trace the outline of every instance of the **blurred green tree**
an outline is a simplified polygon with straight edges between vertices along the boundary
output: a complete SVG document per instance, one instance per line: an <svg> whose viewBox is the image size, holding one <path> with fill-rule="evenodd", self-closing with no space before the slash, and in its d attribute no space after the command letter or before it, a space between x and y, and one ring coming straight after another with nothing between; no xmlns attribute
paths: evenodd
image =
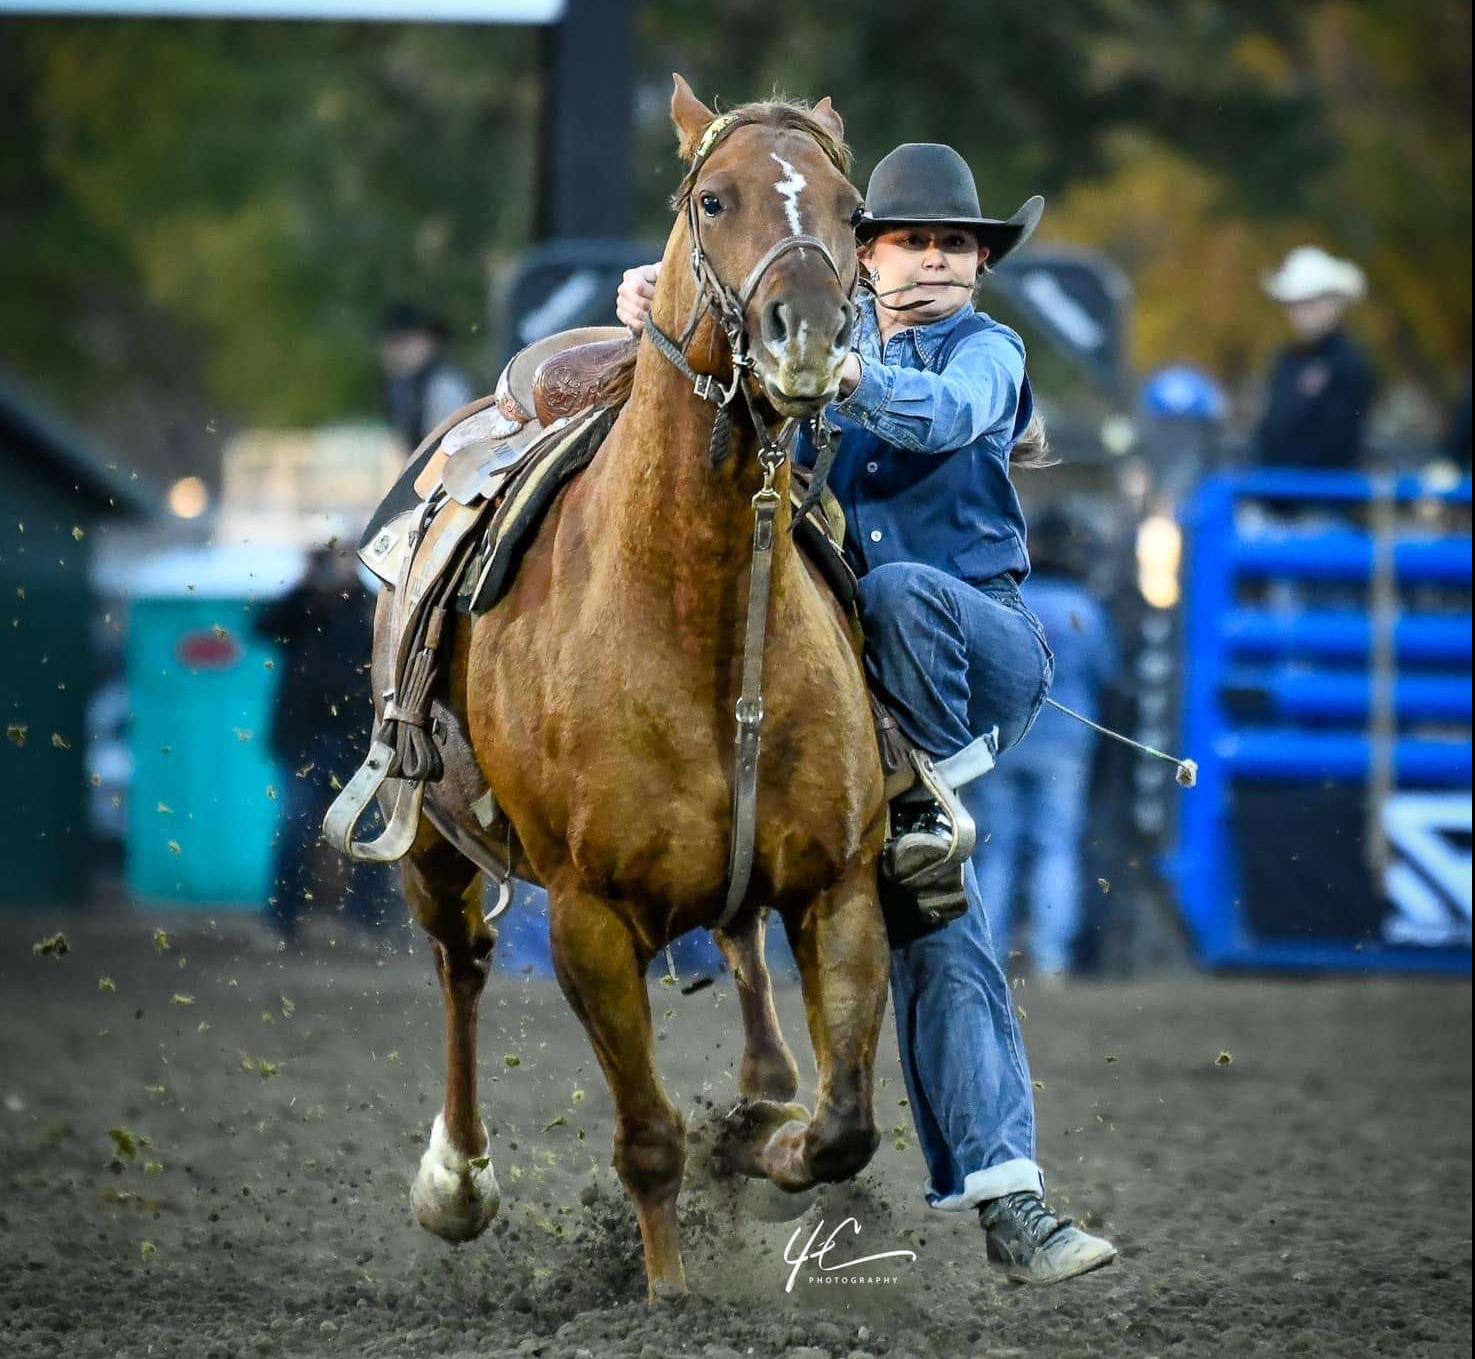
<svg viewBox="0 0 1475 1359"><path fill-rule="evenodd" d="M539 94L530 33L513 29L237 23L8 21L0 35L0 85L20 117L0 169L6 205L0 219L0 322L6 359L83 399L103 400L124 367L138 373L182 363L202 386L210 405L255 423L301 423L377 409L372 339L384 301L406 295L441 310L469 346L482 324L488 269L523 240L530 211L532 136Z"/></svg>
<svg viewBox="0 0 1475 1359"><path fill-rule="evenodd" d="M0 92L11 120L0 146L0 359L51 389L84 421L158 439L157 411L187 412L185 445L210 414L251 424L313 422L377 410L372 335L385 299L408 294L446 313L465 357L489 380L479 333L494 272L529 243L541 92L534 32L501 27L0 20ZM857 181L899 140L950 140L976 167L986 208L1007 212L1031 191L1050 196L1045 236L1105 248L1126 267L1137 289L1136 357L1143 365L1192 357L1234 382L1258 371L1280 331L1257 280L1289 244L1313 238L1367 266L1373 294L1360 319L1386 370L1446 388L1468 364L1470 327L1470 6L1458 0L1402 6L1391 0L1057 0L937 0L918 12L885 0L818 0L783 8L762 0L644 0L640 7L639 184L642 229L663 236L677 170L665 111L671 70L683 71L706 100L734 103L775 90L836 100L857 153Z"/></svg>
<svg viewBox="0 0 1475 1359"><path fill-rule="evenodd" d="M1415 7L1333 0L1298 8L1296 26L1278 35L1263 29L1242 34L1223 57L1271 98L1316 99L1319 154L1305 161L1254 152L1238 162L1207 156L1198 148L1142 126L1108 140L1105 169L1070 183L1048 220L1056 237L1105 250L1127 269L1136 286L1138 307L1134 357L1142 368L1183 358L1204 364L1234 386L1258 375L1284 336L1259 282L1292 245L1310 241L1356 260L1368 271L1371 293L1352 321L1370 342L1387 379L1416 382L1429 397L1446 397L1469 368L1471 312L1470 8L1462 3L1432 3Z"/></svg>

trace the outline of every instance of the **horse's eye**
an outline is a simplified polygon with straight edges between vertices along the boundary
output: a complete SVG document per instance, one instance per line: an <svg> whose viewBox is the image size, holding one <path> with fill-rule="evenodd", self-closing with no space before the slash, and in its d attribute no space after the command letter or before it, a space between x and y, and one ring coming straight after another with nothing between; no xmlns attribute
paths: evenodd
<svg viewBox="0 0 1475 1359"><path fill-rule="evenodd" d="M710 218L718 216L723 210L723 204L716 196L710 193L703 193L700 198L700 205L704 215Z"/></svg>
<svg viewBox="0 0 1475 1359"><path fill-rule="evenodd" d="M864 219L865 215L865 206L863 203L856 206L850 215L849 223L853 230L858 227Z"/></svg>

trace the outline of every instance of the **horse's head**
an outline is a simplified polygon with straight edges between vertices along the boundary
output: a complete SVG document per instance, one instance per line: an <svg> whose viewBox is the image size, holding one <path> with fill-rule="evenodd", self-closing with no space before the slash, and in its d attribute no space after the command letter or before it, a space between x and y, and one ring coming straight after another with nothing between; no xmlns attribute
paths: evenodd
<svg viewBox="0 0 1475 1359"><path fill-rule="evenodd" d="M714 304L730 336L737 334L769 403L783 416L808 418L834 399L857 313L852 298L857 273L854 226L862 200L844 174L849 162L841 120L826 98L812 109L781 101L745 105L719 118L676 76L671 115L691 168L676 199L684 217L673 235L670 264L685 254L695 268L674 267L662 272L679 276L681 290L672 312L695 317L703 303Z"/></svg>

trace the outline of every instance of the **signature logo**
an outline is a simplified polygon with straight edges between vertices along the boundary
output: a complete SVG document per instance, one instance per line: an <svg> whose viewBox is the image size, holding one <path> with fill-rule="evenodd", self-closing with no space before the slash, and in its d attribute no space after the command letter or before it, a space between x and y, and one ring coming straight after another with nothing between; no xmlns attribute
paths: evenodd
<svg viewBox="0 0 1475 1359"><path fill-rule="evenodd" d="M803 1267L809 1265L812 1270L806 1282L823 1283L843 1281L836 1277L846 1271L883 1260L903 1258L915 1262L917 1252L907 1249L887 1251L850 1259L831 1258L838 1245L836 1239L848 1227L855 1236L861 1235L861 1224L853 1217L847 1217L825 1236L825 1224L822 1219L811 1232L808 1240L796 1255L793 1250L803 1230L802 1226L796 1229L785 1248L784 1259L792 1268L784 1291L791 1293ZM846 1277L843 1282L893 1282L890 1276L881 1275L867 1278Z"/></svg>

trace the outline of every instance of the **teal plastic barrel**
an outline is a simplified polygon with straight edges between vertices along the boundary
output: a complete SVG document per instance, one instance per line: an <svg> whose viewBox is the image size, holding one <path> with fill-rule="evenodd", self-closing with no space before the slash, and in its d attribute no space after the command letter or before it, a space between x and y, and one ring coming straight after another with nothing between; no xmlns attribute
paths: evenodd
<svg viewBox="0 0 1475 1359"><path fill-rule="evenodd" d="M187 907L260 909L268 890L278 814L279 773L266 749L266 733L278 674L275 649L254 637L248 600L216 597L206 599L141 597L131 603L128 669L133 708L132 745L134 760L127 843L127 880L136 897Z"/></svg>

